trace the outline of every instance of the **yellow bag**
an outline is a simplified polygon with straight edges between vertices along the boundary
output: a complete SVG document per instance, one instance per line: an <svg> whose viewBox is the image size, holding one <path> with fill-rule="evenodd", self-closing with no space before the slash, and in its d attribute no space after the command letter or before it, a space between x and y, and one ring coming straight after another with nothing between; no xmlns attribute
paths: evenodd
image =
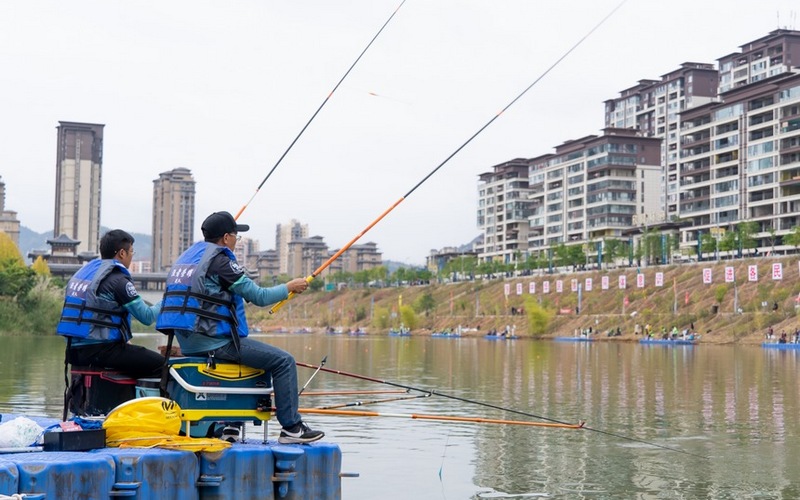
<svg viewBox="0 0 800 500"><path fill-rule="evenodd" d="M213 438L193 438L179 435L181 427L180 413L181 409L175 401L159 397L145 397L131 400L121 404L109 412L103 424L106 434L106 445L110 447L154 447L195 451L219 451L232 446L229 442Z"/></svg>

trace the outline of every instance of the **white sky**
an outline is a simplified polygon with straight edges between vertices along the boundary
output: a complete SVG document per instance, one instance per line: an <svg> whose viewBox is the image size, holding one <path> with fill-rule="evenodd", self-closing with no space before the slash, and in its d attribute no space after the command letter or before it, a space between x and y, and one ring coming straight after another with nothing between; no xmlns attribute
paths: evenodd
<svg viewBox="0 0 800 500"><path fill-rule="evenodd" d="M40 0L0 1L0 175L6 184L6 210L16 210L22 224L40 233L53 228L57 121L105 123L101 225L151 233L152 182L161 173L177 167L190 168L197 182L195 238L204 217L217 209L237 213L323 100L401 0L232 1L160 0L131 2ZM322 235L331 249L341 247L414 186L552 64L618 4L619 0L408 0L297 143L240 218L265 250L274 247L275 224L297 219L309 225L311 235ZM642 79L656 79L687 61L711 63L779 27L800 28L795 19L799 4L788 0L631 0L526 95L358 242L375 241L386 259L422 264L430 250L466 243L476 235L477 175L506 160L550 153L558 143L599 132L603 125L603 102Z"/></svg>

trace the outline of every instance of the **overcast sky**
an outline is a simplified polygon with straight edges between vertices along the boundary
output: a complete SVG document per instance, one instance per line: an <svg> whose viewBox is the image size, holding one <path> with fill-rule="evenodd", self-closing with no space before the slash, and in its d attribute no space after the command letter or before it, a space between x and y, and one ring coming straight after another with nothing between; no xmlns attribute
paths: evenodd
<svg viewBox="0 0 800 500"><path fill-rule="evenodd" d="M105 123L101 225L150 234L153 184L159 173L179 167L190 168L196 181L196 239L202 219L214 210L238 211L351 64L401 0L230 1L164 0L131 2L38 0L0 2L0 175L6 184L6 209L16 211L22 224L40 233L53 229L57 121ZM274 248L275 225L294 218L309 225L311 235L322 235L330 248L340 248L414 186L548 68L618 4L619 0L408 0L240 217L264 249ZM477 175L506 160L549 153L563 141L601 132L604 102L642 79L656 79L687 61L711 63L779 27L797 28L795 0L628 0L621 9L537 85L359 241L375 241L384 258L421 264L430 250L466 243L476 236Z"/></svg>

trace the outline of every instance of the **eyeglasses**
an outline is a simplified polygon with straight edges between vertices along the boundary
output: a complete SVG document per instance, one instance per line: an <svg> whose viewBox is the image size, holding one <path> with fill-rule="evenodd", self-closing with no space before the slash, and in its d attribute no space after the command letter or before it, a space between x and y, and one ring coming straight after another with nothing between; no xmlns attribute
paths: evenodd
<svg viewBox="0 0 800 500"><path fill-rule="evenodd" d="M118 254L123 251L125 251L130 255L132 256L135 255L135 250L134 250L131 248L122 248L118 250L117 253Z"/></svg>
<svg viewBox="0 0 800 500"><path fill-rule="evenodd" d="M233 236L237 242L241 240L242 236L237 233L226 233Z"/></svg>

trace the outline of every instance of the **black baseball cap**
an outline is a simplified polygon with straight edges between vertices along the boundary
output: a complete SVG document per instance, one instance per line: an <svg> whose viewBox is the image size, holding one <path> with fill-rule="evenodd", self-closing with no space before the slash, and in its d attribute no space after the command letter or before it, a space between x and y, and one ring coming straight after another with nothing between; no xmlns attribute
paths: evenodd
<svg viewBox="0 0 800 500"><path fill-rule="evenodd" d="M245 232L249 230L249 225L241 224L237 224L233 216L229 212L224 211L212 213L203 222L201 228L203 235L206 240L215 240L227 233L234 233Z"/></svg>

